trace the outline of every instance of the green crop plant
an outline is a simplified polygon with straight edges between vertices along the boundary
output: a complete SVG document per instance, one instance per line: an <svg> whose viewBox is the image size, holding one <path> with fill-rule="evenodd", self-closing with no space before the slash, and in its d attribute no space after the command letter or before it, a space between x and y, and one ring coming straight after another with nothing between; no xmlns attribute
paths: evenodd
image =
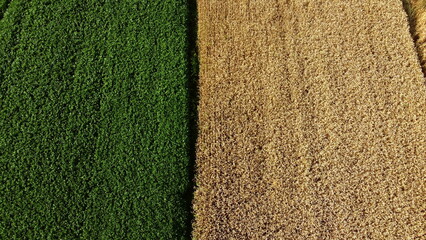
<svg viewBox="0 0 426 240"><path fill-rule="evenodd" d="M186 239L190 236L191 172L192 142L190 97L189 88L191 80L188 36L188 2L181 0L127 0L123 1L101 0L33 0L13 0L2 4L4 13L0 23L0 151L1 185L0 206L1 212L0 239Z"/></svg>

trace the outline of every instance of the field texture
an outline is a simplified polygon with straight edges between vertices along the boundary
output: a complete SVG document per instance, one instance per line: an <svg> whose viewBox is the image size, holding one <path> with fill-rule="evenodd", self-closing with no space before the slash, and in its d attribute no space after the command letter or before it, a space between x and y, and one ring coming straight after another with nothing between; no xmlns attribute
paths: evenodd
<svg viewBox="0 0 426 240"><path fill-rule="evenodd" d="M400 0L383 1L340 0L336 1L316 0L240 1L228 0L220 1L200 0L198 4L199 16L200 72L199 138L197 144L197 186L194 203L195 216L194 235L196 239L374 239L382 240L426 239L426 212L426 88L409 29L407 18Z"/></svg>
<svg viewBox="0 0 426 240"><path fill-rule="evenodd" d="M13 0L2 13L0 24L0 211L0 239L186 239L190 233L190 147L188 75L188 43L187 34L188 6L185 0L131 0L121 1L75 0L54 1L42 0Z"/></svg>

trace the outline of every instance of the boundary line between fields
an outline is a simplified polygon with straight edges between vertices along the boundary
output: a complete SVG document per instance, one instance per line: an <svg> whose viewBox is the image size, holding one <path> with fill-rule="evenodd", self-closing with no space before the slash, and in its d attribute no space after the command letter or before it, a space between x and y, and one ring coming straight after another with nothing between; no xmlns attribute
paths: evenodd
<svg viewBox="0 0 426 240"><path fill-rule="evenodd" d="M185 192L185 197L187 204L187 210L190 214L187 224L187 234L184 238L191 239L193 222L194 221L193 202L195 185L196 157L196 143L198 135L198 103L199 99L198 88L199 71L198 48L197 44L198 32L198 23L197 0L187 0L187 9L186 32L187 37L186 48L186 54L187 68L186 72L187 80L187 104L188 128L189 134L188 145L189 167L188 166L189 185Z"/></svg>

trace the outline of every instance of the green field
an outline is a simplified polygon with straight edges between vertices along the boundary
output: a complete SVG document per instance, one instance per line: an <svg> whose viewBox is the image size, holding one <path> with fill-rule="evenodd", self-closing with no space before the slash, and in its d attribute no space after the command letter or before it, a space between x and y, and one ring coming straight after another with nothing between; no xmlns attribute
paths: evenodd
<svg viewBox="0 0 426 240"><path fill-rule="evenodd" d="M123 1L103 0L33 0L14 0L5 8L0 24L0 137L1 199L0 239L186 239L190 236L193 145L193 89L191 61L191 25L190 3L183 0L127 0Z"/></svg>

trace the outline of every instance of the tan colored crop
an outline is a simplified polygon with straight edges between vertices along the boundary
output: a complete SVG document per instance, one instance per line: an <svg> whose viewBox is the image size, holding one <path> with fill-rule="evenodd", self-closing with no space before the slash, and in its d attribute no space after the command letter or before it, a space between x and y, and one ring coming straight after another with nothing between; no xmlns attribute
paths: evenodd
<svg viewBox="0 0 426 240"><path fill-rule="evenodd" d="M383 240L424 239L426 232L426 88L409 30L407 19L400 0L198 0L200 69L199 136L197 143L197 186L194 203L195 219L193 235L198 240L245 239L372 239Z"/></svg>

